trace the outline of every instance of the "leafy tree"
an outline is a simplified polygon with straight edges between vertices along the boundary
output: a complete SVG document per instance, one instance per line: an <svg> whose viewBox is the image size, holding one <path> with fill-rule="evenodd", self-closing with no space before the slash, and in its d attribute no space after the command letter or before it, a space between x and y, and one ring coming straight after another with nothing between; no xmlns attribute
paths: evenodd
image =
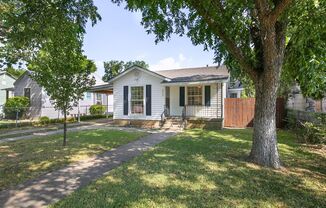
<svg viewBox="0 0 326 208"><path fill-rule="evenodd" d="M79 54L69 53L71 54L53 54L47 51L41 51L38 57L30 64L29 69L34 72L32 76L35 81L41 86L44 87L51 100L52 103L56 109L62 111L64 118L64 136L63 145L65 146L67 141L66 132L67 115L72 108L78 104L78 101L82 99L84 92L88 90L91 86L95 84L95 78L91 77L91 73L96 71L95 65L92 61L88 60L83 56Z"/></svg>
<svg viewBox="0 0 326 208"><path fill-rule="evenodd" d="M33 72L32 77L40 86L44 87L51 100L55 108L56 109L62 111L64 118L64 136L63 145L66 145L67 138L66 134L67 130L67 115L72 108L77 105L79 100L83 98L84 92L88 90L91 86L95 84L95 78L90 75L97 70L93 61L88 60L82 53L82 36L77 33L78 29L75 23L74 23L64 18L56 23L59 23L46 35L52 40L43 44L43 48L38 52L37 56L30 61L28 67ZM60 36L57 35L60 30Z"/></svg>
<svg viewBox="0 0 326 208"><path fill-rule="evenodd" d="M56 108L63 111L65 117L64 128L64 146L66 143L66 115L72 107L82 96L84 91L94 83L94 78L90 77L90 73L96 69L94 63L82 55L81 47L87 21L90 20L94 25L100 18L97 9L94 5L92 0L35 0L31 1L23 0L2 0L0 4L0 68L4 66L10 66L15 63L22 61L28 64L29 69L33 71L33 77L40 85L44 87L53 101Z"/></svg>
<svg viewBox="0 0 326 208"><path fill-rule="evenodd" d="M19 68L17 69L13 67L9 67L4 70L6 71L10 74L17 78L21 76L25 71L24 69L19 69Z"/></svg>
<svg viewBox="0 0 326 208"><path fill-rule="evenodd" d="M112 78L120 73L124 70L124 63L123 61L111 60L113 61L104 62L104 66L105 72L104 77L103 75L102 79L104 82L108 82L108 80L112 79Z"/></svg>
<svg viewBox="0 0 326 208"><path fill-rule="evenodd" d="M145 69L148 69L149 67L149 65L144 61L136 60L134 61L129 61L125 63L124 64L124 68L127 69L131 67L136 65L137 66L141 67Z"/></svg>
<svg viewBox="0 0 326 208"><path fill-rule="evenodd" d="M51 41L50 36L46 35L57 25L58 20L65 18L74 23L79 34L85 33L86 22L90 19L93 25L101 18L97 12L97 7L93 5L93 0L67 0L63 1L59 0L0 0L0 67L22 61L28 61L34 57L47 41ZM57 35L61 33L58 31Z"/></svg>
<svg viewBox="0 0 326 208"><path fill-rule="evenodd" d="M265 166L277 168L281 166L278 152L275 117L277 92L283 65L285 60L290 65L298 59L311 52L317 61L314 67L308 66L296 71L302 76L313 77L317 80L325 79L323 64L319 64L325 57L325 51L318 44L325 43L325 26L324 22L325 16L326 1L312 0L209 0L177 0L173 1L165 0L112 0L112 2L119 4L126 2L126 8L132 11L142 11L142 24L148 32L156 34L156 42L165 40L170 38L171 34L185 35L189 37L194 45L203 45L205 49L212 49L215 53L215 62L225 61L229 69L249 78L254 83L256 101L254 122L253 143L249 159L253 162ZM301 49L310 51L308 52L297 51ZM306 41L307 36L312 36Z"/></svg>
<svg viewBox="0 0 326 208"><path fill-rule="evenodd" d="M104 82L107 82L114 77L125 70L135 65L139 66L145 69L148 69L149 66L148 65L146 62L137 60L135 61L129 61L125 63L126 62L115 60L110 60L112 61L104 62L105 73L102 79L103 79Z"/></svg>

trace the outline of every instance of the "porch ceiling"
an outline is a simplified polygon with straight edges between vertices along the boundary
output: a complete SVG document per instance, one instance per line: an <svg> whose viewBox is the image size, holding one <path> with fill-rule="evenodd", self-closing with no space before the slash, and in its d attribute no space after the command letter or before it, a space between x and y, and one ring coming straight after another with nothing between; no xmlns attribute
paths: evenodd
<svg viewBox="0 0 326 208"><path fill-rule="evenodd" d="M92 92L106 94L113 94L113 85L111 84L102 84L104 85L100 85L94 86L88 90L88 92Z"/></svg>

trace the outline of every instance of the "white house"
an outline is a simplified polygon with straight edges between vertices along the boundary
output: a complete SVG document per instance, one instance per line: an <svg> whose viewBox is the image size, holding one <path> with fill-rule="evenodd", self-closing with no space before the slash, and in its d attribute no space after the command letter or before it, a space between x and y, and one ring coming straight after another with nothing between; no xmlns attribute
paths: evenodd
<svg viewBox="0 0 326 208"><path fill-rule="evenodd" d="M29 118L38 118L42 116L46 116L50 118L62 118L63 116L60 111L55 110L52 104L50 99L45 90L45 89L38 85L30 76L31 72L27 71L14 82L14 96L27 96L30 100L30 108L28 114ZM70 111L70 115L74 115L78 114L78 110L82 114L89 114L89 108L91 105L98 104L102 105L107 106L107 113L113 113L113 95L107 96L106 94L89 92L85 92L83 99L79 101L79 106L74 107L72 111ZM99 79L101 78L96 77L97 82L96 85L105 83Z"/></svg>
<svg viewBox="0 0 326 208"><path fill-rule="evenodd" d="M176 120L181 122L188 127L193 126L207 126L221 128L223 124L223 111L224 99L227 94L227 89L226 84L229 79L229 74L225 66L215 67L209 67L193 68L158 71L151 71L137 66L133 66L112 79L108 82L113 85L113 118L116 124L121 125L135 125L157 127L164 125L169 119L173 119L172 123Z"/></svg>
<svg viewBox="0 0 326 208"><path fill-rule="evenodd" d="M323 99L319 100L315 100L311 98L307 97L304 96L301 92L300 86L298 84L294 84L296 85L292 86L291 91L288 95L288 99L286 105L287 108L289 109L302 111L319 112L326 112L326 95Z"/></svg>
<svg viewBox="0 0 326 208"><path fill-rule="evenodd" d="M240 81L236 80L232 81L229 81L227 85L227 93L228 91L227 96L229 98L241 98L241 94L244 90L244 88L241 83Z"/></svg>

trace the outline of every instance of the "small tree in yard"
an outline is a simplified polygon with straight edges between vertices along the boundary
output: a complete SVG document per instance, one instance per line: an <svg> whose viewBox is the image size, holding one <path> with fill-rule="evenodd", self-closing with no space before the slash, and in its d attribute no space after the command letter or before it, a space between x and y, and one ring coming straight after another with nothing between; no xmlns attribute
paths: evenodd
<svg viewBox="0 0 326 208"><path fill-rule="evenodd" d="M95 71L95 64L91 61L86 59L84 56L72 53L61 56L57 54L54 56L48 52L42 51L38 58L30 65L30 69L34 72L32 76L35 81L45 89L50 98L55 109L62 111L64 118L64 137L63 144L65 147L67 139L66 135L67 129L67 115L72 108L77 105L79 100L82 98L85 91L95 84L95 80L94 77L90 77L91 73Z"/></svg>
<svg viewBox="0 0 326 208"><path fill-rule="evenodd" d="M78 28L75 24L63 18L58 23L54 29L54 31L49 30L48 36L51 37L51 41L48 41L39 52L29 63L29 70L33 71L32 76L35 81L41 86L44 87L47 93L52 101L55 108L63 112L64 118L64 137L63 144L65 147L67 140L66 131L67 133L67 115L72 108L77 105L79 100L82 98L85 91L95 84L95 78L91 76L91 73L96 71L96 67L94 63L86 58L82 53L81 47L82 45L82 38L76 35ZM55 32L60 31L60 36ZM72 30L75 28L76 31Z"/></svg>

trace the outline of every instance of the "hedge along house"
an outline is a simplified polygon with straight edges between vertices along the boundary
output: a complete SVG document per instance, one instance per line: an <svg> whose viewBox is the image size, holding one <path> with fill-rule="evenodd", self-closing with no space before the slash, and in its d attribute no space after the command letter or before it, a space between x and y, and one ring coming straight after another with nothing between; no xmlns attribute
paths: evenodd
<svg viewBox="0 0 326 208"><path fill-rule="evenodd" d="M229 78L229 74L225 66L217 67L209 67L167 70L154 72L137 66L133 66L109 81L113 86L113 100L114 107L113 118L116 124L121 125L133 125L151 127L158 127L163 126L168 127L176 123L183 127L206 127L221 128L223 125L223 105L226 94L226 84Z"/></svg>

